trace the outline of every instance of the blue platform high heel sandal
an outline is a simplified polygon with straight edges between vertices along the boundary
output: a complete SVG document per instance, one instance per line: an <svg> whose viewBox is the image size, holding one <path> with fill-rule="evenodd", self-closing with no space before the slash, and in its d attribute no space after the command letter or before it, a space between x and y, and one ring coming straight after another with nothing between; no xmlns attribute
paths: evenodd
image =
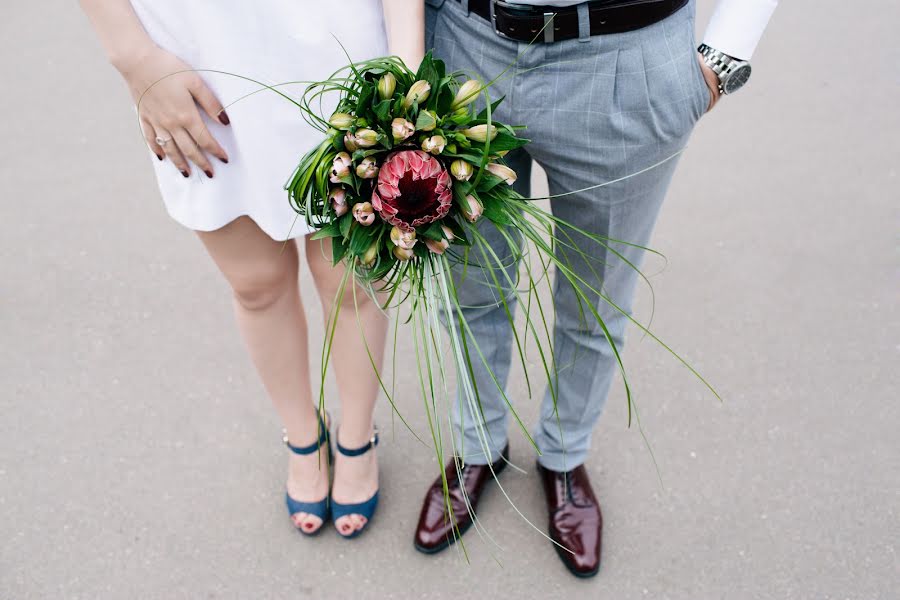
<svg viewBox="0 0 900 600"><path fill-rule="evenodd" d="M330 492L322 500L314 502L304 502L296 500L286 493L286 504L290 516L303 512L321 519L322 523L315 531L304 531L301 527L296 527L303 535L312 536L318 534L323 528L328 519L331 507ZM319 436L317 441L310 445L302 447L292 446L285 433L283 441L290 451L298 455L305 456L318 452L324 445L327 449L327 456L330 478L330 469L333 462L333 452L331 447L329 432L324 419L319 414Z"/></svg>
<svg viewBox="0 0 900 600"><path fill-rule="evenodd" d="M342 517L348 516L354 514L360 515L366 519L365 526L346 535L338 531L339 535L346 539L352 539L364 532L370 523L377 507L379 491L377 489L374 494L367 500L361 503L343 504L332 500L332 518L335 522ZM354 449L348 449L344 447L336 440L335 441L338 452L347 457L356 457L364 454L377 447L379 439L377 430L376 428L370 441L362 447Z"/></svg>

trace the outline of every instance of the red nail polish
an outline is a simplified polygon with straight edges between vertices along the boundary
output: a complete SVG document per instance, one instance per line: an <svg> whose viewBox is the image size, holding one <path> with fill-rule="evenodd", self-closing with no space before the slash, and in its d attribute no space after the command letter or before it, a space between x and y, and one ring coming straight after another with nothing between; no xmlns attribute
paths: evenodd
<svg viewBox="0 0 900 600"><path fill-rule="evenodd" d="M225 158L220 158L220 161L223 163L228 164L229 162L229 161L227 157Z"/></svg>
<svg viewBox="0 0 900 600"><path fill-rule="evenodd" d="M156 154L157 157L159 161L163 161L164 157L162 155L158 154Z"/></svg>
<svg viewBox="0 0 900 600"><path fill-rule="evenodd" d="M208 178L212 179L213 177L213 172L210 170L205 170L204 172Z"/></svg>
<svg viewBox="0 0 900 600"><path fill-rule="evenodd" d="M226 112L223 109L223 111L219 113L218 118L221 123L226 126L230 124L230 120Z"/></svg>
<svg viewBox="0 0 900 600"><path fill-rule="evenodd" d="M181 170L181 175L182 173L183 177L187 178L189 177L189 173L185 170Z"/></svg>

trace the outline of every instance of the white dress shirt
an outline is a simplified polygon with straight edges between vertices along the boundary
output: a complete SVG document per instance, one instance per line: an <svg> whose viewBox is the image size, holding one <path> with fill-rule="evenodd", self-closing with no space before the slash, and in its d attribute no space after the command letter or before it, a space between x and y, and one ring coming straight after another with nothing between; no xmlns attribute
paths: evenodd
<svg viewBox="0 0 900 600"><path fill-rule="evenodd" d="M703 37L704 43L730 56L746 60L750 59L777 5L778 0L719 0ZM539 6L572 6L580 3L584 0L514 0L518 3Z"/></svg>

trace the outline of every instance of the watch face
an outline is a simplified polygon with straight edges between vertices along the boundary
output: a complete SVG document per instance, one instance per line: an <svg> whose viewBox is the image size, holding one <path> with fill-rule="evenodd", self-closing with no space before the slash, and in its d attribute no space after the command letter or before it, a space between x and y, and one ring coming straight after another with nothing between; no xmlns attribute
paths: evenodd
<svg viewBox="0 0 900 600"><path fill-rule="evenodd" d="M751 72L751 68L749 63L744 63L731 72L727 78L723 83L723 87L726 94L733 93L739 89L749 80Z"/></svg>

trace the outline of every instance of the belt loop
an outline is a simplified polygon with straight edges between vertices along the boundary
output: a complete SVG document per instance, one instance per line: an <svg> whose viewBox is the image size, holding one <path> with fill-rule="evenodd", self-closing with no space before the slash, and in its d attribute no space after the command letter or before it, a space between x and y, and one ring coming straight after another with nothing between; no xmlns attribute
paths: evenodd
<svg viewBox="0 0 900 600"><path fill-rule="evenodd" d="M457 0L460 2L462 9L466 12L467 16L470 14L469 1L470 0Z"/></svg>
<svg viewBox="0 0 900 600"><path fill-rule="evenodd" d="M578 41L583 43L585 42L589 42L591 38L590 13L589 3L587 2L583 2L577 5L577 9L579 32L579 36Z"/></svg>

